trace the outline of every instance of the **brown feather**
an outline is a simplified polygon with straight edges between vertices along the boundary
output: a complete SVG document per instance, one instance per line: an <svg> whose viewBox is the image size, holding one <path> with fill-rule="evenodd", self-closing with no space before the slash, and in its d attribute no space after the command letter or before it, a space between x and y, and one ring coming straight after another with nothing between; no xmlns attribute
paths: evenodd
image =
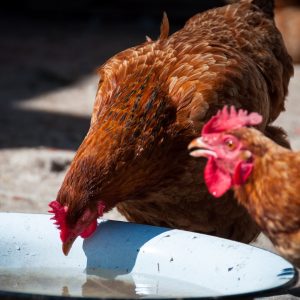
<svg viewBox="0 0 300 300"><path fill-rule="evenodd" d="M246 242L250 242L258 234L258 229L244 208L233 199L232 193L227 194L218 202L210 196L200 175L204 166L189 156L186 149L189 142L200 133L203 124L225 104L258 112L264 117L259 130L264 131L283 109L288 83L293 71L292 63L283 44L281 36L268 16L250 1L245 0L239 3L211 10L191 18L181 30L168 37L169 25L165 14L163 19L160 38L123 51L108 60L99 70L100 79L89 132L78 150L58 195L58 201L69 206L69 224L73 224L86 206L93 208L98 200L105 201L107 211L115 206L130 220L135 222L167 226L202 232ZM275 140L282 140L282 131L269 131Z"/></svg>
<svg viewBox="0 0 300 300"><path fill-rule="evenodd" d="M169 23L168 18L166 12L164 12L162 21L160 30L160 34L159 38L160 40L164 40L168 38L169 32Z"/></svg>
<svg viewBox="0 0 300 300"><path fill-rule="evenodd" d="M293 152L277 145L254 129L247 129L243 128L234 133L243 143L246 149L250 150L254 155L254 166L253 171L246 184L235 188L235 193L238 200L246 208L262 230L268 235L281 254L285 256L300 267L300 199L299 195L300 187L300 152Z"/></svg>

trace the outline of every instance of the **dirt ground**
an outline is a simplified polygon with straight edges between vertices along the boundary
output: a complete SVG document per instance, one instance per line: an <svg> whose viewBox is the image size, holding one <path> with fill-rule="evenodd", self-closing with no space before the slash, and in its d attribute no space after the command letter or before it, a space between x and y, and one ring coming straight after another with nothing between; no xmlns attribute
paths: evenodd
<svg viewBox="0 0 300 300"><path fill-rule="evenodd" d="M121 28L113 27L109 33L101 29L101 24L92 24L81 26L75 36L73 32L74 28L67 28L57 36L54 32L58 29L51 26L45 26L46 34L35 28L35 24L31 24L32 28L20 27L19 31L5 31L0 60L1 65L0 104L0 211L29 212L46 213L48 209L47 204L56 197L57 192L76 150L84 136L89 126L89 121L98 82L98 78L94 71L96 66L100 65L107 58L122 49L142 41L147 28L152 26L150 21L137 30L129 25ZM300 66L295 66L295 75L290 84L290 90L285 113L275 122L287 130L293 149L300 150L300 106L298 102L300 91ZM263 237L257 242L258 246L272 249L270 243ZM105 216L105 218L118 219L123 219L115 210ZM0 20L0 28L8 25L9 20ZM86 30L87 26L98 26L99 31ZM288 296L281 296L275 299L295 299ZM124 35L121 31L131 32L130 37Z"/></svg>

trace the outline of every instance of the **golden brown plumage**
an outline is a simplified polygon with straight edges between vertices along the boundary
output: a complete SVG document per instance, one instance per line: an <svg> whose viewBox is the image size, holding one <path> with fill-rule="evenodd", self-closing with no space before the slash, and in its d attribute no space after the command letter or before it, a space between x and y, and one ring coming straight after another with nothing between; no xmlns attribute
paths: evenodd
<svg viewBox="0 0 300 300"><path fill-rule="evenodd" d="M300 152L293 152L276 144L256 130L243 128L235 133L244 144L246 148L250 150L255 157L253 171L246 184L235 188L235 194L239 202L246 207L250 214L265 233L271 240L280 253L300 267L300 199L299 195L300 189Z"/></svg>
<svg viewBox="0 0 300 300"><path fill-rule="evenodd" d="M56 200L63 206L67 206L66 223L68 228L74 227L85 210L95 211L99 200L105 205L105 212L116 206L131 221L156 225L162 225L207 233L249 243L258 234L258 229L243 207L239 206L229 192L222 201L216 201L208 194L203 180L199 174L204 165L195 164L186 151L187 143L198 134L203 124L224 104L232 104L262 114L264 120L260 127L263 132L284 145L288 145L281 130L269 125L284 108L284 99L287 93L287 87L293 68L280 34L274 26L272 1L242 0L238 3L198 14L189 20L183 29L168 37L168 22L164 16L160 38L156 41L148 40L141 45L126 50L114 56L99 69L100 80L94 107L90 129L71 165Z"/></svg>

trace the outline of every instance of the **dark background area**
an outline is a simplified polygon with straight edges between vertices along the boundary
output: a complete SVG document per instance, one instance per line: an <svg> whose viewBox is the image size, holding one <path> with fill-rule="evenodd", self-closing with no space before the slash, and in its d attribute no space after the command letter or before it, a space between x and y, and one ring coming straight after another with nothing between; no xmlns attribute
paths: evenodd
<svg viewBox="0 0 300 300"><path fill-rule="evenodd" d="M155 40L159 34L159 29L163 11L167 12L171 27L171 33L182 27L188 18L201 11L224 4L221 0L151 1L135 1L131 0L123 1L33 1L8 1L2 4L0 18L0 148L31 147L42 146L76 150L89 126L89 118L74 116L67 112L58 114L50 112L31 110L22 110L18 109L18 103L46 92L73 84L88 74L92 73L107 59L119 51L143 42L146 34Z"/></svg>
<svg viewBox="0 0 300 300"><path fill-rule="evenodd" d="M159 17L163 11L166 11L174 17L177 20L185 21L185 17L191 16L196 13L213 7L222 6L225 2L225 0L154 0L128 0L124 1L118 0L109 1L89 0L73 1L67 0L39 1L35 0L19 1L11 0L1 4L1 11L6 14L8 13L18 15L50 17L50 18L69 15L69 16L84 17L84 16L89 17L93 16L100 17L107 20L121 20L135 21L134 19L146 17Z"/></svg>

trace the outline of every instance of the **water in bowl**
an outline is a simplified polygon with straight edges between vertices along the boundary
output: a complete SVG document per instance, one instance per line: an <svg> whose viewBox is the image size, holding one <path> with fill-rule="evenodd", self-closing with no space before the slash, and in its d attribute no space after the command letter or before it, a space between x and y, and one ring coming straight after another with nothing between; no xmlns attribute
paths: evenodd
<svg viewBox="0 0 300 300"><path fill-rule="evenodd" d="M182 281L158 276L153 276L134 273L122 274L111 271L97 270L80 271L77 269L58 269L44 268L36 269L32 268L16 269L8 269L0 268L0 292L9 292L31 294L81 297L118 298L126 298L130 299L135 298L167 298L190 297L206 297L219 295L214 291L197 285Z"/></svg>

